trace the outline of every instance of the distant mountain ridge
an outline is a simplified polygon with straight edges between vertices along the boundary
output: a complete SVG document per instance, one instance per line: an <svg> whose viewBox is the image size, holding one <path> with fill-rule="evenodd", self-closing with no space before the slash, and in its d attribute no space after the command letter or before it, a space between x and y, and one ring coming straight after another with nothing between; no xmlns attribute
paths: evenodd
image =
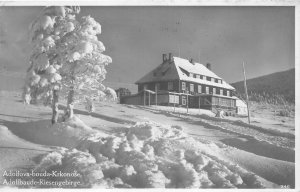
<svg viewBox="0 0 300 192"><path fill-rule="evenodd" d="M266 95L267 93L268 95L277 94L281 95L288 101L294 103L295 101L295 68L289 70L280 72L273 73L268 75L261 76L256 78L248 79L247 82L248 91L249 95L258 94ZM232 83L231 85L236 88L237 92L241 94L244 94L244 81L238 81L240 82Z"/></svg>

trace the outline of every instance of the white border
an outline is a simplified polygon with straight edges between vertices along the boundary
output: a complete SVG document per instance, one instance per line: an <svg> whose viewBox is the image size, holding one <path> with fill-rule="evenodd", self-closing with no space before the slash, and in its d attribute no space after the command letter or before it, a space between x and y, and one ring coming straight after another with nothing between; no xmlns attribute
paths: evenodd
<svg viewBox="0 0 300 192"><path fill-rule="evenodd" d="M31 0L0 0L0 6L35 6L58 5L70 5L93 6L293 6L300 5L300 2L296 0L62 0L35 0L37 1Z"/></svg>
<svg viewBox="0 0 300 192"><path fill-rule="evenodd" d="M299 178L300 172L300 168L299 164L300 160L300 144L299 140L300 136L300 129L299 131L300 125L300 116L299 112L300 108L299 101L300 93L299 86L300 76L299 78L300 72L300 44L300 10L299 3L298 1L298 6L295 6L295 90L296 88L295 97L295 159L295 171L296 175L295 180L295 189L300 189L300 176Z"/></svg>

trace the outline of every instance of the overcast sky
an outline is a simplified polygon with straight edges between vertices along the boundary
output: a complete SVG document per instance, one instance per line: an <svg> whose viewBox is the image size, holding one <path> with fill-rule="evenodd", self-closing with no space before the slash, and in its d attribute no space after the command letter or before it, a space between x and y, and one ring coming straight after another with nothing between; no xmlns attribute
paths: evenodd
<svg viewBox="0 0 300 192"><path fill-rule="evenodd" d="M107 81L112 82L133 83L162 62L162 54L171 52L176 56L180 53L180 57L188 59L192 58L204 64L208 62L212 64L212 68L215 73L230 83L242 80L242 61L246 62L247 77L250 78L288 69L295 67L295 48L294 7L203 7L199 6L193 7L174 7L170 6L158 7L83 7L79 16L90 15L102 25L102 33L99 37L106 47L106 54L112 57L113 62L108 68ZM41 11L43 7L0 7L0 66L5 65L8 70L24 72L28 66L28 61L29 52L27 42L27 33L29 24Z"/></svg>

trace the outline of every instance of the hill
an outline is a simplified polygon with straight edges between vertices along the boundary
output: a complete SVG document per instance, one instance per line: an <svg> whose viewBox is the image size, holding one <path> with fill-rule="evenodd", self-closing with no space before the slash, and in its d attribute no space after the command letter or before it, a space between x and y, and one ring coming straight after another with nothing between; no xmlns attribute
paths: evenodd
<svg viewBox="0 0 300 192"><path fill-rule="evenodd" d="M278 98L282 97L287 101L293 103L295 102L295 68L289 70L275 73L250 79L247 80L248 92L250 96L250 98L267 97L274 97ZM237 92L243 94L244 92L244 81L238 81L240 82L232 83L231 85L236 88Z"/></svg>

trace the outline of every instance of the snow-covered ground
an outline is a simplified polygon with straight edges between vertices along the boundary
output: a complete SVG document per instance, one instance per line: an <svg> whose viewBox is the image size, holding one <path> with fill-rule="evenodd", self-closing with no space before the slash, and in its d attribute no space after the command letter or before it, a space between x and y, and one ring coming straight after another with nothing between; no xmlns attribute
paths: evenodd
<svg viewBox="0 0 300 192"><path fill-rule="evenodd" d="M134 106L111 103L97 103L95 112L90 114L84 110L84 105L78 105L75 111L76 117L64 123L60 123L52 126L50 120L52 109L40 106L24 105L20 100L20 93L14 92L0 91L0 157L0 172L7 170L17 170L25 173L29 171L50 173L54 171L61 171L65 173L77 173L77 176L59 177L29 177L35 180L44 179L53 183L47 186L42 183L37 187L91 187L118 188L147 188L151 187L168 188L268 188L295 187L295 127L293 118L280 117L274 118L264 114L253 113L251 125L247 125L247 119L242 117L232 117L224 119L215 118L213 113L209 111L196 109L190 110L188 115L185 109L155 106ZM9 176L0 177L0 183L10 178ZM68 180L67 184L62 182Z"/></svg>

